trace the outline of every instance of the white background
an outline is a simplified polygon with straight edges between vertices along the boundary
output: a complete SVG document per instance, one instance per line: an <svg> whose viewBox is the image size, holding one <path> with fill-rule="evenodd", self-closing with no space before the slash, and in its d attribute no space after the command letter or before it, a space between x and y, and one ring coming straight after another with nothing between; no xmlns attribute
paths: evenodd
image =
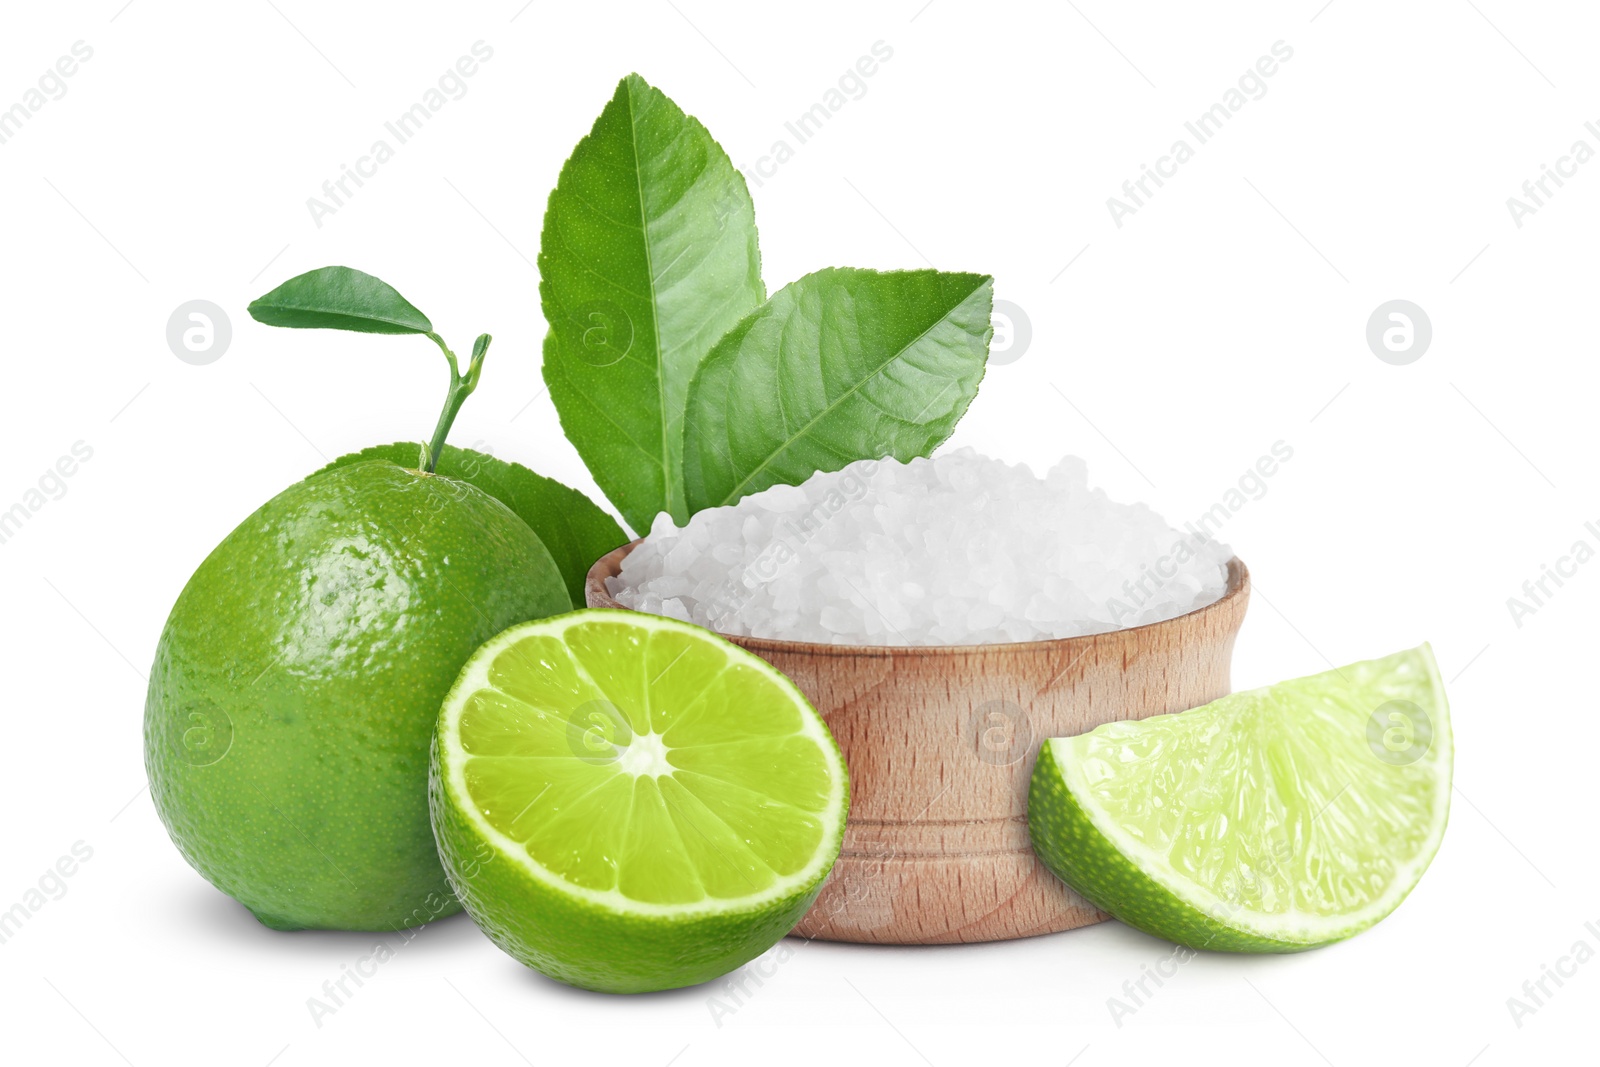
<svg viewBox="0 0 1600 1067"><path fill-rule="evenodd" d="M0 910L17 903L80 840L93 854L0 950L0 1045L8 1062L167 1064L393 1062L690 1064L840 1061L908 1064L1202 1062L1502 1064L1590 1059L1600 962L1587 963L1518 1027L1506 1002L1600 924L1594 832L1596 562L1517 624L1505 603L1600 520L1594 473L1596 231L1600 161L1584 167L1518 228L1505 202L1600 119L1592 8L1495 0L1228 4L863 3L372 4L98 2L8 7L0 40L0 107L10 106L80 39L94 55L0 152L6 358L1 511L82 440L94 454L0 551L7 699ZM626 999L569 990L519 967L460 916L424 929L318 1027L306 1001L374 948L373 934L271 933L191 871L168 841L141 783L144 674L170 603L208 550L256 506L333 455L430 430L446 374L426 340L267 330L243 315L247 301L301 270L341 262L379 273L421 306L460 350L482 329L496 334L484 381L451 436L593 491L540 385L535 259L545 194L623 73L638 70L706 124L746 170L878 40L894 55L795 157L753 190L770 288L828 264L985 270L1032 321L1032 345L992 371L953 441L1043 469L1069 451L1118 499L1146 499L1175 522L1198 516L1280 439L1295 455L1223 530L1258 581L1234 663L1240 688L1432 641L1450 684L1458 755L1452 825L1430 873L1393 918L1350 942L1293 958L1197 957L1119 1026L1107 1003L1171 948L1117 924L1014 943L926 949L800 944L763 979ZM414 140L319 228L305 205L480 39L494 55ZM1280 39L1294 56L1143 208L1116 227L1105 204ZM168 315L189 299L213 300L232 316L232 346L209 366L181 363L164 340ZM1368 315L1399 297L1431 316L1433 345L1408 367L1381 363L1364 341Z"/></svg>

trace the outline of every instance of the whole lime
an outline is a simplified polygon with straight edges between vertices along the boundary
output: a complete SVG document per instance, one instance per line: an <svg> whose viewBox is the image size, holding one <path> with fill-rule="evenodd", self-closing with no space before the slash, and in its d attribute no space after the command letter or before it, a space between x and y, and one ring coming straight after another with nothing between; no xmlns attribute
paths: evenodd
<svg viewBox="0 0 1600 1067"><path fill-rule="evenodd" d="M172 839L191 865L271 927L388 930L410 927L458 911L430 831L427 790L429 748L442 700L474 649L510 625L565 610L569 597L551 555L531 528L497 500L464 482L378 461L331 469L288 488L244 521L209 555L183 589L162 632L150 677L145 718L145 756L153 798Z"/></svg>

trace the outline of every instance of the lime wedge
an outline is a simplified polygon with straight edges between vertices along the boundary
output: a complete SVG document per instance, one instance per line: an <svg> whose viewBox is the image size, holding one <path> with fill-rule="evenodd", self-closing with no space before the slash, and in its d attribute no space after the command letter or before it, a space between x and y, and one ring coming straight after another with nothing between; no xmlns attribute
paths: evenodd
<svg viewBox="0 0 1600 1067"><path fill-rule="evenodd" d="M1421 878L1441 842L1448 817L1453 757L1447 703L1431 649L1423 647L1257 690L1233 694L1191 711L1109 724L1082 735L1045 741L1031 779L1028 822L1035 851L1047 867L1099 908L1148 933L1190 947L1252 952L1291 952L1316 947L1357 934L1393 911Z"/></svg>
<svg viewBox="0 0 1600 1067"><path fill-rule="evenodd" d="M443 705L434 747L430 801L435 833L451 884L473 918L502 949L529 966L568 984L617 993L657 990L705 982L750 961L782 938L812 904L840 849L848 804L847 767L826 725L792 682L760 658L699 627L662 617L622 611L586 610L515 626L489 641L469 660Z"/></svg>

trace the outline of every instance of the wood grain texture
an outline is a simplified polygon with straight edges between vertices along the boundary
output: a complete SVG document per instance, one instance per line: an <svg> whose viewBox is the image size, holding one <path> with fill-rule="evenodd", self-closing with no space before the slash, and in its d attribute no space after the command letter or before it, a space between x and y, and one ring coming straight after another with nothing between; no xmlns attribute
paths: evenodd
<svg viewBox="0 0 1600 1067"><path fill-rule="evenodd" d="M1248 604L1249 574L1242 561L1230 561L1226 593L1214 603L1172 620L1104 634L1039 642L922 648L827 645L736 636L727 638L767 660L791 678L819 710L841 746L851 774L851 806L841 855L818 900L793 933L808 938L868 943L925 944L1003 940L1074 928L1107 919L1048 872L1033 856L1026 823L1027 787L1038 745L1047 737L1079 734L1104 723L1190 709L1229 693L1232 646ZM588 575L585 598L591 607L621 608L604 585L617 572L632 543L598 560Z"/></svg>

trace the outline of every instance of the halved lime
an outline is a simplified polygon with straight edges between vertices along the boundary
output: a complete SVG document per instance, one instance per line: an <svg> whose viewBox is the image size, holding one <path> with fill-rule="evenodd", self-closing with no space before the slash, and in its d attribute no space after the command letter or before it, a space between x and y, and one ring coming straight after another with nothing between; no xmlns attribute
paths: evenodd
<svg viewBox="0 0 1600 1067"><path fill-rule="evenodd" d="M1254 952L1295 952L1347 938L1389 915L1419 881L1441 842L1448 816L1453 758L1447 701L1430 648L1424 647L1251 691L1233 694L1191 711L1105 725L1080 736L1047 740L1030 781L1029 824L1035 852L1052 871L1099 908L1158 937L1191 947Z"/></svg>
<svg viewBox="0 0 1600 1067"><path fill-rule="evenodd" d="M468 661L443 706L434 748L430 797L435 833L451 884L475 920L502 949L529 966L569 984L610 992L639 992L696 984L724 974L763 953L791 929L814 900L840 849L848 803L847 771L837 744L801 691L770 664L702 628L666 618L624 611L584 610L517 626L490 640Z"/></svg>

